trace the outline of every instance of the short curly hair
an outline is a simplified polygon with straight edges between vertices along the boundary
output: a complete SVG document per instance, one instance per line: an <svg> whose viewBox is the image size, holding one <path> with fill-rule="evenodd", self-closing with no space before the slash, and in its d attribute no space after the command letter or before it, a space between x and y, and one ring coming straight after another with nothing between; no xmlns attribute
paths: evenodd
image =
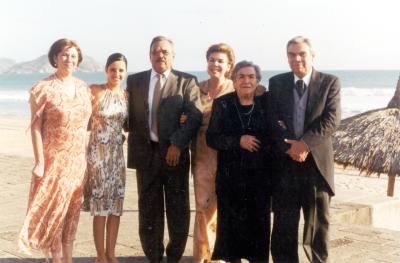
<svg viewBox="0 0 400 263"><path fill-rule="evenodd" d="M206 57L207 61L212 53L219 52L226 54L228 58L228 65L230 66L230 70L226 72L226 76L224 77L230 78L232 73L233 68L235 63L235 57L233 49L227 44L223 43L218 43L220 44L215 44L210 46L207 51L206 53Z"/></svg>
<svg viewBox="0 0 400 263"><path fill-rule="evenodd" d="M236 76L239 70L246 67L253 67L255 71L256 75L256 78L258 82L260 82L262 78L261 71L260 67L252 62L250 61L243 60L243 61L238 62L235 66L233 70L232 77L233 80L237 79L236 78Z"/></svg>
<svg viewBox="0 0 400 263"><path fill-rule="evenodd" d="M73 47L77 50L78 54L78 66L82 61L83 59L81 50L79 46L75 41L65 38L55 41L52 45L48 53L48 58L51 65L55 68L57 68L57 65L55 59L60 52L66 47Z"/></svg>

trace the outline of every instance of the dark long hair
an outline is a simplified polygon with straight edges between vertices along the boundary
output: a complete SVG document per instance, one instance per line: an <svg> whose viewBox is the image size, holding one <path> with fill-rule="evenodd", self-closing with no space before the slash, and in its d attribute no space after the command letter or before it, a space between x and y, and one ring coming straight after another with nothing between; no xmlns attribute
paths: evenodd
<svg viewBox="0 0 400 263"><path fill-rule="evenodd" d="M113 63L117 61L123 61L125 64L127 68L128 64L126 57L123 54L119 53L114 53L110 55L107 60L106 65L106 69Z"/></svg>

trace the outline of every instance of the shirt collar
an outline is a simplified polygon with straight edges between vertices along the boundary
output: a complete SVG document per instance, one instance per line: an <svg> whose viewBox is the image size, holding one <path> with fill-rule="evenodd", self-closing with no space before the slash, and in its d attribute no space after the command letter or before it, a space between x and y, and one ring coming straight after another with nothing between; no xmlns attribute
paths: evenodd
<svg viewBox="0 0 400 263"><path fill-rule="evenodd" d="M164 76L164 80L165 78L166 80L171 72L171 69L165 71L161 74ZM153 69L151 69L151 79L153 79L158 73Z"/></svg>
<svg viewBox="0 0 400 263"><path fill-rule="evenodd" d="M302 78L302 79L307 87L308 87L311 80L312 71L314 70L311 70L307 75ZM300 80L300 78L294 74L294 83L295 83L298 81L296 80Z"/></svg>

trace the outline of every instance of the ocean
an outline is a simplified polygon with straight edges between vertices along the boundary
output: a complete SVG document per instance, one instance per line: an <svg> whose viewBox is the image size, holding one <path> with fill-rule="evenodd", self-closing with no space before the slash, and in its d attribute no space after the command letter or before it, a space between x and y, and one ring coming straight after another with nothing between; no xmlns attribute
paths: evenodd
<svg viewBox="0 0 400 263"><path fill-rule="evenodd" d="M345 118L368 110L385 107L393 96L399 75L399 71L395 70L328 70L323 72L334 74L340 78L342 85L341 97L342 111L342 117ZM28 101L30 88L39 80L45 78L49 74L0 74L0 116L7 117L27 117L30 115ZM95 73L77 73L74 75L90 83L104 83L106 79L104 72L97 72ZM267 85L269 78L284 71L263 71L261 84ZM207 79L209 75L204 71L189 72L198 77L199 81Z"/></svg>

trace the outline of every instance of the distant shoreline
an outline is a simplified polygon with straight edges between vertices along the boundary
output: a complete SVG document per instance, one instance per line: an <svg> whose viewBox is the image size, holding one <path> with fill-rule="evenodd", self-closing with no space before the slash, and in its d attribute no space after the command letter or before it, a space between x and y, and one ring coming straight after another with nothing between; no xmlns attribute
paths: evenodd
<svg viewBox="0 0 400 263"><path fill-rule="evenodd" d="M368 110L386 107L394 93L399 76L399 71L393 71L381 70L375 71L369 70L365 71L359 70L343 70L339 71L326 71L329 73L339 76L342 84L342 117L345 118ZM0 74L0 116L29 116L29 106L27 102L29 97L29 89L39 80L50 75L46 73L32 73L30 74ZM101 72L88 73L82 72L75 72L75 76L82 79L88 83L103 83L107 80L105 73ZM283 71L262 71L262 77L261 84L267 86L269 77L280 73ZM187 71L195 75L199 82L208 79L208 75L206 71Z"/></svg>

